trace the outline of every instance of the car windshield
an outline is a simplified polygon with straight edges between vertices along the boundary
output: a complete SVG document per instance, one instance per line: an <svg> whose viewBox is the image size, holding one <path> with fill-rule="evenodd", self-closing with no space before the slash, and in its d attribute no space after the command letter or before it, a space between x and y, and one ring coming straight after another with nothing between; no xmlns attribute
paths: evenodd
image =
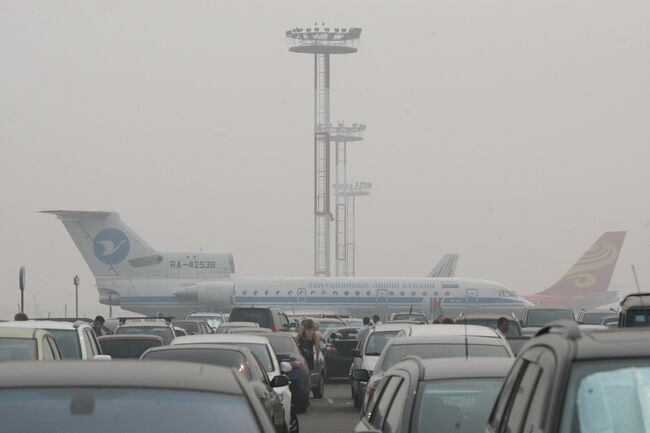
<svg viewBox="0 0 650 433"><path fill-rule="evenodd" d="M497 329L497 319L478 319L467 318L467 324L475 325L484 326L488 327L492 329ZM507 337L516 337L521 336L521 330L518 324L510 319L508 332L504 334ZM458 323L464 324L466 320L460 319Z"/></svg>
<svg viewBox="0 0 650 433"><path fill-rule="evenodd" d="M432 426L436 426L436 430L441 432L472 433L484 431L491 409L503 382L503 378L468 378L466 379L440 380L425 382L419 389L416 404L415 427L410 431L428 431Z"/></svg>
<svg viewBox="0 0 650 433"><path fill-rule="evenodd" d="M2 422L2 430L10 432L99 433L131 432L152 433L204 432L247 433L260 431L248 402L241 396L214 393L171 390L121 388L57 388L33 389L13 389L0 391L0 418Z"/></svg>
<svg viewBox="0 0 650 433"><path fill-rule="evenodd" d="M320 321L319 319L319 330L331 329L342 328L347 326L344 322L340 321Z"/></svg>
<svg viewBox="0 0 650 433"><path fill-rule="evenodd" d="M602 320L606 317L613 316L611 311L606 312L590 312L584 313L582 319L582 323L589 325L602 325Z"/></svg>
<svg viewBox="0 0 650 433"><path fill-rule="evenodd" d="M266 344L257 343L235 342L220 342L215 344L221 344L234 345L243 347L247 348L257 357L264 368L267 372L274 372L275 370L273 362L267 346Z"/></svg>
<svg viewBox="0 0 650 433"><path fill-rule="evenodd" d="M0 337L0 362L7 361L13 361L36 360L37 358L36 340L24 338L10 338Z"/></svg>
<svg viewBox="0 0 650 433"><path fill-rule="evenodd" d="M174 334L170 328L166 326L123 326L118 328L115 333L118 334L135 334L154 335L162 337L165 343L165 345L169 345L174 338Z"/></svg>
<svg viewBox="0 0 650 433"><path fill-rule="evenodd" d="M158 350L147 353L142 359L145 360L163 360L189 362L215 365L234 368L245 376L250 380L252 378L251 373L247 366L246 360L243 354L237 351L231 350L212 348L201 348L203 349L194 348L186 349L181 346L174 346L174 348L167 350Z"/></svg>
<svg viewBox="0 0 650 433"><path fill-rule="evenodd" d="M161 346L160 340L156 340L149 338L110 338L106 339L99 339L103 354L109 355L115 359L137 359L148 349L152 347L157 347Z"/></svg>
<svg viewBox="0 0 650 433"><path fill-rule="evenodd" d="M548 310L531 310L527 312L526 326L533 327L541 327L546 325L551 322L558 320L575 320L572 310L554 309L550 309Z"/></svg>
<svg viewBox="0 0 650 433"><path fill-rule="evenodd" d="M82 359L79 338L76 330L47 329L54 337L61 350L64 359Z"/></svg>
<svg viewBox="0 0 650 433"><path fill-rule="evenodd" d="M272 314L271 310L263 309L251 309L239 308L232 311L228 322L250 322L257 323L261 327L271 328L273 324Z"/></svg>
<svg viewBox="0 0 650 433"><path fill-rule="evenodd" d="M293 354L297 352L296 346L293 340L290 336L276 335L272 335L270 334L265 337L268 339L276 354L289 355Z"/></svg>
<svg viewBox="0 0 650 433"><path fill-rule="evenodd" d="M223 322L222 318L218 316L202 316L192 315L190 318L193 320L206 321L212 328L216 330Z"/></svg>
<svg viewBox="0 0 650 433"><path fill-rule="evenodd" d="M374 332L369 335L365 350L365 355L372 356L379 356L384 348L388 342L398 334L398 331L384 331L382 332Z"/></svg>
<svg viewBox="0 0 650 433"><path fill-rule="evenodd" d="M650 432L650 361L646 359L629 359L627 360L590 361L575 362L572 367L561 419L560 433L584 433L601 432L624 433Z"/></svg>
<svg viewBox="0 0 650 433"><path fill-rule="evenodd" d="M405 356L412 355L416 355L423 359L465 357L466 355L466 348L465 344L432 344L406 344L394 345L389 347L382 363L382 368L384 371L401 361ZM471 344L466 347L469 357L487 357L508 358L510 355L506 348L500 345L485 345Z"/></svg>

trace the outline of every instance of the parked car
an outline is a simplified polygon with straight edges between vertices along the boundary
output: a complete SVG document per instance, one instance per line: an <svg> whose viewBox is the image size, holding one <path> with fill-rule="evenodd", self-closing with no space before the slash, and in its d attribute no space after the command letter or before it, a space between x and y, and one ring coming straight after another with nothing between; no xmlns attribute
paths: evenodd
<svg viewBox="0 0 650 433"><path fill-rule="evenodd" d="M6 327L0 329L0 362L10 361L47 360L62 360L62 353L54 338L49 332L42 329L24 328L14 328Z"/></svg>
<svg viewBox="0 0 650 433"><path fill-rule="evenodd" d="M324 357L327 366L326 371L326 380L341 378L348 378L350 369L354 358L351 353L357 347L357 328L343 327L345 328L338 328L328 329L321 339L323 347L321 351Z"/></svg>
<svg viewBox="0 0 650 433"><path fill-rule="evenodd" d="M411 325L405 324L381 324L367 330L352 353L354 358L350 368L351 388L351 394L355 408L360 408L365 394L367 381L362 381L354 378L353 373L357 370L364 370L368 372L368 376L371 376L382 350L389 341L403 331L411 333Z"/></svg>
<svg viewBox="0 0 650 433"><path fill-rule="evenodd" d="M610 317L617 314L610 309L596 309L594 310L581 310L577 312L576 316L576 320L579 324L592 325L602 325L603 318Z"/></svg>
<svg viewBox="0 0 650 433"><path fill-rule="evenodd" d="M27 321L19 321L1 322L0 327L43 329L47 331L54 337L56 342L60 349L64 359L101 360L109 360L110 356L103 354L94 332L89 324L83 321L70 322L65 321L29 320Z"/></svg>
<svg viewBox="0 0 650 433"><path fill-rule="evenodd" d="M506 341L502 339L483 336L465 335L449 335L439 334L430 336L410 337L397 337L388 342L377 362L372 375L368 381L362 408L365 408L368 402L376 391L378 385L386 372L392 367L408 356L417 356L423 359L458 358L514 358L514 355Z"/></svg>
<svg viewBox="0 0 650 433"><path fill-rule="evenodd" d="M179 337L172 342L172 345L197 344L208 344L233 345L248 348L260 361L270 379L280 375L289 373L292 369L291 364L278 362L274 351L268 339L259 335L233 334L213 334L209 335L198 335ZM284 409L285 417L288 426L291 424L291 391L288 385L277 387L273 390L281 397Z"/></svg>
<svg viewBox="0 0 650 433"><path fill-rule="evenodd" d="M104 354L110 355L114 359L138 359L148 348L164 346L164 342L163 338L155 335L121 334L119 335L110 335L98 337L100 345Z"/></svg>
<svg viewBox="0 0 650 433"><path fill-rule="evenodd" d="M635 293L626 296L621 302L620 306L618 326L621 328L636 327L650 327L650 293Z"/></svg>
<svg viewBox="0 0 650 433"><path fill-rule="evenodd" d="M295 342L294 338L286 333L272 333L263 336L270 342L276 355L276 358L279 363L285 362L291 364L292 370L286 373L290 381L290 387L292 403L297 413L305 413L309 405L309 393L311 388L310 381L310 371L306 361Z"/></svg>
<svg viewBox="0 0 650 433"><path fill-rule="evenodd" d="M228 368L177 362L124 360L119 362L59 362L43 363L29 362L17 363L9 369L0 369L0 416L3 432L185 432L246 433L275 433L273 426L245 378Z"/></svg>
<svg viewBox="0 0 650 433"><path fill-rule="evenodd" d="M293 429L285 423L284 410L281 399L272 389L276 387L289 385L288 377L282 375L276 376L271 381L259 361L248 348L223 345L198 344L194 345L188 344L184 345L167 346L149 349L142 355L141 360L156 360L189 362L216 365L235 369L250 381L250 384L276 429L276 433L297 432L297 418L293 417L294 421Z"/></svg>
<svg viewBox="0 0 650 433"><path fill-rule="evenodd" d="M566 308L529 307L528 307L522 310L521 323L523 335L535 335L541 328L554 321L561 320L571 320L575 321L573 310Z"/></svg>
<svg viewBox="0 0 650 433"><path fill-rule="evenodd" d="M176 335L173 327L171 324L171 318L121 318L120 324L115 331L115 335L130 334L138 334L155 335L163 338L165 345L169 345L174 339Z"/></svg>
<svg viewBox="0 0 650 433"><path fill-rule="evenodd" d="M470 311L468 312L464 312L456 319L456 323L461 325L466 323L472 325L486 326L493 329L497 329L497 322L501 317L505 317L509 322L509 327L508 332L504 334L514 354L516 354L529 338L532 335L523 335L520 321L514 314L506 315L495 313L476 312Z"/></svg>
<svg viewBox="0 0 650 433"><path fill-rule="evenodd" d="M512 363L510 358L455 358L422 360L416 356L410 356L387 371L366 411L355 428L355 432L369 432L402 433L436 431L440 432L473 433L482 431L494 402ZM368 373L359 369L356 373L362 381Z"/></svg>
<svg viewBox="0 0 650 433"><path fill-rule="evenodd" d="M648 394L642 384L650 382L650 333L646 330L611 330L604 332L583 332L574 321L562 321L553 323L543 328L521 350L509 374L495 403L485 430L486 433L509 431L562 433L604 431L644 431L645 409L648 405Z"/></svg>
<svg viewBox="0 0 650 433"><path fill-rule="evenodd" d="M219 327L223 323L227 322L228 318L226 314L221 313L207 312L193 312L187 316L185 320L196 321L205 321L216 331Z"/></svg>
<svg viewBox="0 0 650 433"><path fill-rule="evenodd" d="M172 325L182 328L186 331L188 335L201 334L212 334L216 331L211 327L207 321L189 320L185 320L183 321L172 321Z"/></svg>
<svg viewBox="0 0 650 433"><path fill-rule="evenodd" d="M287 316L282 310L275 308L253 307L234 307L230 313L229 322L235 322L239 321L256 323L261 327L270 329L275 332L282 329L289 329L289 320Z"/></svg>
<svg viewBox="0 0 650 433"><path fill-rule="evenodd" d="M396 313L391 313L389 317L387 322L400 321L404 320L420 322L421 323L427 324L428 322L426 315L424 313L414 312L394 312Z"/></svg>

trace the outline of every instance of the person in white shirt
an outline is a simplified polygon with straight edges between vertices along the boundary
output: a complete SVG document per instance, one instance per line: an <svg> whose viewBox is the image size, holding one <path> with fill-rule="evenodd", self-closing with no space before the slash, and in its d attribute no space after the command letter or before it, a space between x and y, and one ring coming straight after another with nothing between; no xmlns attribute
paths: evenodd
<svg viewBox="0 0 650 433"><path fill-rule="evenodd" d="M366 317L363 318L363 325L359 330L357 333L357 338L356 336L357 341L362 341L363 337L370 327L370 318L366 316Z"/></svg>

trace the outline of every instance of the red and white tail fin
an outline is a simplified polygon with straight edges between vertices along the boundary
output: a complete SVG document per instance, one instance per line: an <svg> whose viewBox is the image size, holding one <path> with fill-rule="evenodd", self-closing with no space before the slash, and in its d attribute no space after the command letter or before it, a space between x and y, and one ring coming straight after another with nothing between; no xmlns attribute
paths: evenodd
<svg viewBox="0 0 650 433"><path fill-rule="evenodd" d="M621 231L605 232L568 271L559 281L549 288L536 294L546 296L573 296L577 297L603 293L607 291L627 232Z"/></svg>

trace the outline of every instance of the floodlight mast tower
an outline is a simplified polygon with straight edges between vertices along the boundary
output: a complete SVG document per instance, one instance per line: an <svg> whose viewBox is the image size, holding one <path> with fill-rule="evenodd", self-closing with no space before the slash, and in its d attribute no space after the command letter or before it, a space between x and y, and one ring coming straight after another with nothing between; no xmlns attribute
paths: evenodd
<svg viewBox="0 0 650 433"><path fill-rule="evenodd" d="M356 269L355 266L355 228L356 198L362 196L368 196L373 185L368 182L355 182L344 184L335 184L336 195L345 197L347 202L346 207L347 214L346 219L347 223L346 240L347 251L346 260L347 276L355 276Z"/></svg>
<svg viewBox="0 0 650 433"><path fill-rule="evenodd" d="M330 276L330 221L332 217L330 210L330 134L329 130L330 118L330 54L348 54L357 52L361 29L357 28L341 29L337 28L333 29L315 24L314 28L296 28L286 32L290 52L314 54L314 80L315 102L314 127L314 276Z"/></svg>
<svg viewBox="0 0 650 433"><path fill-rule="evenodd" d="M344 185L347 181L347 142L362 141L366 126L361 124L353 123L352 126L346 126L344 123L340 122L334 126L330 126L330 140L334 142L336 147L335 152L335 185ZM348 276L348 224L349 226L347 209L349 200L345 195L336 193L335 198L336 205L335 210L335 246L336 276Z"/></svg>

